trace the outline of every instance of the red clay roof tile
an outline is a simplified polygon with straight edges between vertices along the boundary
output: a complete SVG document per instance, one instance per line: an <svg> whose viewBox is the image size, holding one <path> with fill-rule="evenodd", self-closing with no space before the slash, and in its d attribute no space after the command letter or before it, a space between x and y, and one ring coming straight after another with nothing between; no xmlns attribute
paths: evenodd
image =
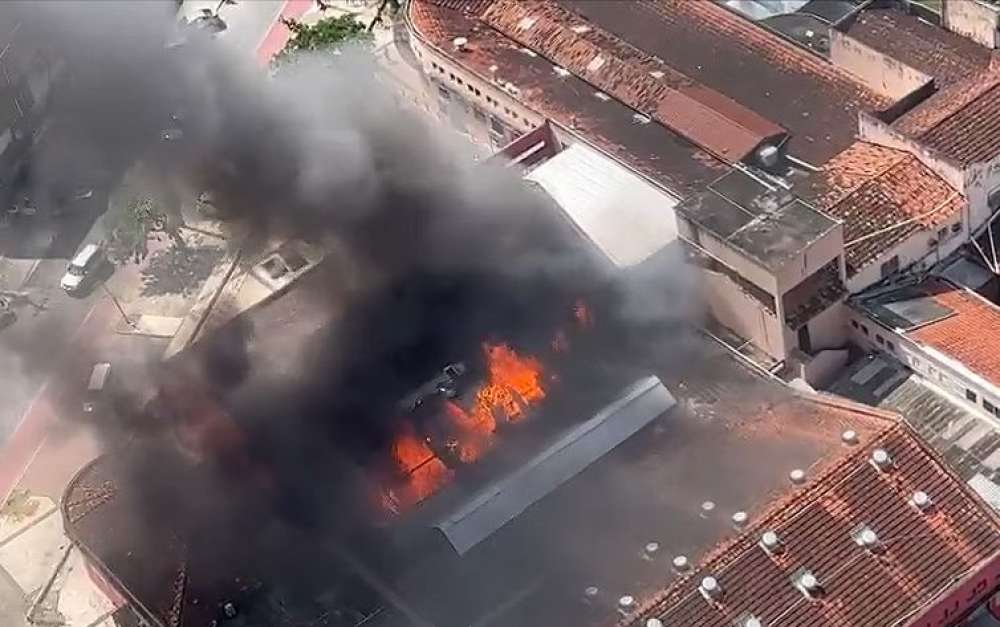
<svg viewBox="0 0 1000 627"><path fill-rule="evenodd" d="M786 135L784 129L720 93L694 82L645 53L619 40L612 48L600 44L615 40L613 36L553 3L536 0L498 0L483 14L483 20L506 36L539 53L640 112L648 115L720 159L730 162L741 161L765 141ZM650 73L661 68L665 78L681 85L676 87Z"/></svg>
<svg viewBox="0 0 1000 627"><path fill-rule="evenodd" d="M981 377L996 385L1000 385L1000 341L996 341L994 330L1000 328L1000 309L979 295L941 280L925 282L923 288L934 300L953 311L952 315L907 332L907 336L961 363Z"/></svg>
<svg viewBox="0 0 1000 627"><path fill-rule="evenodd" d="M813 182L812 188L819 208L844 221L844 235L848 276L853 275L890 248L920 230L932 230L942 223L953 218L964 206L965 199L944 180L909 153L859 141L829 161Z"/></svg>
<svg viewBox="0 0 1000 627"><path fill-rule="evenodd" d="M764 513L750 529L703 561L699 568L644 603L642 609L618 624L639 627L648 618L657 617L667 626L689 627L731 625L741 615L752 614L767 624L822 626L889 625L908 616L912 610L938 598L945 589L973 566L1000 552L1000 524L926 445L903 423L898 423L820 474L808 487ZM799 568L809 569L820 581L824 593L816 600L809 599L793 585L791 578ZM861 523L873 528L884 547L884 553L874 556L855 542L851 535ZM709 602L696 590L702 577L710 574L717 578L725 594L719 602ZM773 529L784 542L784 552L775 558L757 546L761 532ZM876 446L891 454L895 469L889 475L883 475L866 460ZM923 514L907 502L916 489L930 493L936 506L932 514Z"/></svg>

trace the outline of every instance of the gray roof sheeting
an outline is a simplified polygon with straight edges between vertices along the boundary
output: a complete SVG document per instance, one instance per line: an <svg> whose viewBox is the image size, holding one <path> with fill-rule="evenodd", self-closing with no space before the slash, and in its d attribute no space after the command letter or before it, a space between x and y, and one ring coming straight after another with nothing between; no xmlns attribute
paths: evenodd
<svg viewBox="0 0 1000 627"><path fill-rule="evenodd" d="M588 467L676 404L675 399L658 378L652 376L636 382L617 400L607 406L590 419L569 431L557 441L512 474L476 494L443 520L434 525L445 537L458 554L464 554L528 508Z"/></svg>

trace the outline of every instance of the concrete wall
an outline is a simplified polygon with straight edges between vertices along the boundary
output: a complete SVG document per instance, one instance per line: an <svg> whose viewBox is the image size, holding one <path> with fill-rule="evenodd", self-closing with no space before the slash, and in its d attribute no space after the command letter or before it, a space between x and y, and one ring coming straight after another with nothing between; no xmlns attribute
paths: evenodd
<svg viewBox="0 0 1000 627"><path fill-rule="evenodd" d="M777 297L778 292L777 279L771 272L703 229L699 229L697 239L691 237L691 226L683 215L677 214L678 234L689 241L698 241L701 248L731 268L748 281L775 297L776 301L781 302Z"/></svg>
<svg viewBox="0 0 1000 627"><path fill-rule="evenodd" d="M849 72L874 91L895 100L899 100L933 80L933 78L862 43L835 29L830 28L830 51L829 58L831 62Z"/></svg>
<svg viewBox="0 0 1000 627"><path fill-rule="evenodd" d="M942 25L947 29L973 40L987 47L995 49L1000 45L1000 36L997 29L1000 24L1000 10L975 0L943 0Z"/></svg>
<svg viewBox="0 0 1000 627"><path fill-rule="evenodd" d="M966 170L965 187L969 202L970 222L974 230L987 221L991 215L987 200L990 193L1000 189L1000 156L988 162L971 166Z"/></svg>
<svg viewBox="0 0 1000 627"><path fill-rule="evenodd" d="M543 116L527 107L518 100L516 89L512 94L500 80L488 80L462 65L460 51L440 51L422 39L418 33L412 32L411 46L422 71L439 103L439 117L470 137L476 143L499 149L521 134L542 124L545 120ZM495 120L505 128L503 134L492 130L491 120ZM449 96L447 102L438 96L439 87L447 90Z"/></svg>
<svg viewBox="0 0 1000 627"><path fill-rule="evenodd" d="M1000 425L998 417L983 407L983 399L1000 408L1000 388L972 372L961 363L933 349L916 342L903 333L885 327L861 311L851 308L848 314L848 330L850 339L864 349L882 352L892 356L920 375L930 384L966 410L988 418ZM966 390L971 390L976 396L976 402L967 400Z"/></svg>
<svg viewBox="0 0 1000 627"><path fill-rule="evenodd" d="M842 301L833 304L810 320L807 324L809 331L813 352L829 349L836 349L844 347L847 341L847 326L846 307Z"/></svg>
<svg viewBox="0 0 1000 627"><path fill-rule="evenodd" d="M784 360L789 349L793 346L786 343L785 326L779 317L765 310L758 302L747 295L725 275L704 269L699 269L703 278L701 282L704 300L713 316L722 324L753 343L757 347L775 359Z"/></svg>
<svg viewBox="0 0 1000 627"><path fill-rule="evenodd" d="M786 293L841 254L844 246L842 224L839 224L829 232L809 246L799 255L782 266L776 273L777 288L781 294Z"/></svg>
<svg viewBox="0 0 1000 627"><path fill-rule="evenodd" d="M899 268L904 269L921 262L930 265L946 257L968 241L968 227L964 215L960 214L950 221L937 227L935 231L923 230L919 231L890 249L884 251L855 275L846 281L849 293L857 293L882 279L881 265L895 256L899 256ZM952 231L952 224L961 224L959 232ZM943 238L938 233L942 229L946 232ZM936 244L929 244L932 239L937 240Z"/></svg>
<svg viewBox="0 0 1000 627"><path fill-rule="evenodd" d="M859 112L859 137L866 141L911 153L929 168L935 172L961 193L965 194L965 173L960 167L934 151L928 149L909 138L896 131L867 112Z"/></svg>

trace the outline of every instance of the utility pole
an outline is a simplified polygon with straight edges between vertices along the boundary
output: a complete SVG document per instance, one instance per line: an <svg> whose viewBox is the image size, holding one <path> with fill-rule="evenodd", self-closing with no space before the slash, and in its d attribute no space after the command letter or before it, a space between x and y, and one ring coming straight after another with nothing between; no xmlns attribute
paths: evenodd
<svg viewBox="0 0 1000 627"><path fill-rule="evenodd" d="M129 318L119 301L106 285L106 282L102 281L101 285L116 307L126 324L133 329L137 329L137 325Z"/></svg>

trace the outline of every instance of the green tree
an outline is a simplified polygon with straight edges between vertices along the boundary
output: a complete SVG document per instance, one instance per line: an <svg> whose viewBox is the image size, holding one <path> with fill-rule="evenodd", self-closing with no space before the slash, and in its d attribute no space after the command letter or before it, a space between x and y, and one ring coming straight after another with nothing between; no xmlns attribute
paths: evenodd
<svg viewBox="0 0 1000 627"><path fill-rule="evenodd" d="M117 261L123 262L131 259L138 262L148 254L147 243L150 232L163 227L164 216L151 196L128 190L124 194L112 199L106 219L106 226L108 233L108 253Z"/></svg>
<svg viewBox="0 0 1000 627"><path fill-rule="evenodd" d="M282 23L289 29L292 35L284 49L275 56L274 63L278 65L288 61L296 52L337 51L345 44L349 43L369 47L373 44L374 38L371 32L350 13L341 16L325 18L309 26L295 19L281 18Z"/></svg>

